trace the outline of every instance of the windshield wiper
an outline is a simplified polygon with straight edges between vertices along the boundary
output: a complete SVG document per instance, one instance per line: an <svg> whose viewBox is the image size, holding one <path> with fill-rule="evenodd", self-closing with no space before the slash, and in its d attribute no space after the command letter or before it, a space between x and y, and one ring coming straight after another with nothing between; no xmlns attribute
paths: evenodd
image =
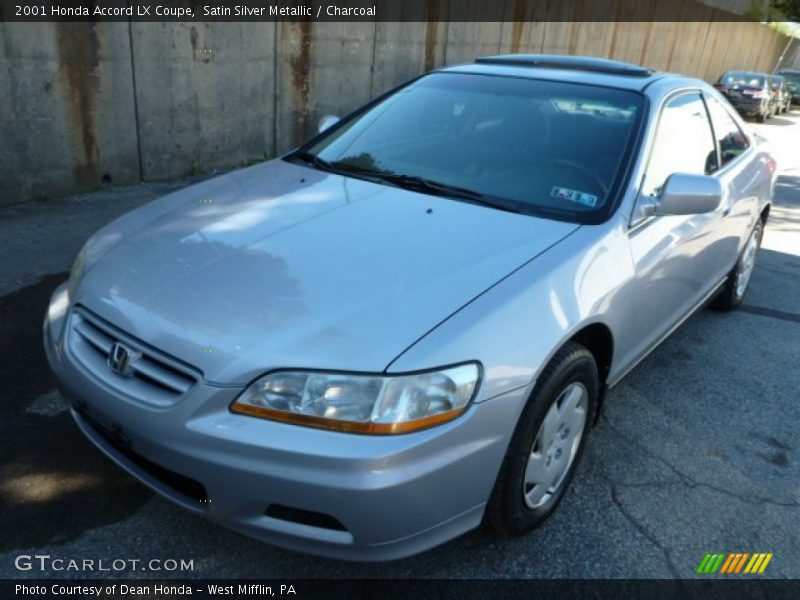
<svg viewBox="0 0 800 600"><path fill-rule="evenodd" d="M312 153L306 152L294 152L289 158L294 161L298 160L303 163L331 173L341 173L342 171L329 162Z"/></svg>
<svg viewBox="0 0 800 600"><path fill-rule="evenodd" d="M328 172L360 178L375 182L385 182L395 186L433 195L464 199L477 204L514 213L522 212L515 205L490 197L478 192L464 188L443 183L417 176L354 168L346 163L339 165L327 161L314 154L307 152L296 152L289 157L292 160L298 160L306 164Z"/></svg>
<svg viewBox="0 0 800 600"><path fill-rule="evenodd" d="M354 169L345 163L337 164L332 163L314 154L307 152L295 152L287 158L292 161L298 161L327 172L342 175L347 175L368 180L374 182L380 182L384 180L381 174L371 171Z"/></svg>
<svg viewBox="0 0 800 600"><path fill-rule="evenodd" d="M474 203L510 212L519 213L520 211L516 206L485 195L479 192L417 176L399 174L375 172L365 173L364 174L387 182L403 188L439 196L465 199Z"/></svg>

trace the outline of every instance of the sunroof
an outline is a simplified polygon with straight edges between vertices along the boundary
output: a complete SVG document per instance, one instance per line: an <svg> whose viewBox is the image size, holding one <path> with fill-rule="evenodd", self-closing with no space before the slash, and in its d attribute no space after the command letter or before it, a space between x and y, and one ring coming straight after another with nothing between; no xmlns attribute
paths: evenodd
<svg viewBox="0 0 800 600"><path fill-rule="evenodd" d="M624 62L590 57L553 55L513 54L490 56L478 58L474 61L479 64L487 64L541 68L576 70L617 75L639 77L647 77L652 75L652 71L644 67Z"/></svg>

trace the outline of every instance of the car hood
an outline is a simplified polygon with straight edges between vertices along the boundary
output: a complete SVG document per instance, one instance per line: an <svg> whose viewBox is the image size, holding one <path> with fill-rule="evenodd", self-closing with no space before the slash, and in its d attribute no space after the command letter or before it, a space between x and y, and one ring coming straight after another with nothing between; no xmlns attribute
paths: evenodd
<svg viewBox="0 0 800 600"><path fill-rule="evenodd" d="M268 369L291 367L375 372L384 370L397 355L489 287L575 230L577 225L516 214L327 173L276 160L194 185L132 212L98 232L85 247L87 269L74 300L141 341L201 369L207 382L241 386Z"/></svg>

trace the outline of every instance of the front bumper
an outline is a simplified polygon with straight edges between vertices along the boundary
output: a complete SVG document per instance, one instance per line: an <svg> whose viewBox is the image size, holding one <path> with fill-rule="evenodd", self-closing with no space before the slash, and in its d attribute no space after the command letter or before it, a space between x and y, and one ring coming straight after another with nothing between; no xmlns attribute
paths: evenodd
<svg viewBox="0 0 800 600"><path fill-rule="evenodd" d="M429 430L396 436L366 436L313 429L232 414L228 407L242 388L213 386L199 381L174 407L155 407L122 395L88 372L72 356L66 340L69 327L65 286L55 291L44 327L46 355L62 391L71 404L73 417L84 434L112 460L158 493L189 510L242 533L284 547L329 557L375 561L401 558L431 548L478 526L516 421L527 396L526 388L483 402L476 403L460 418Z"/></svg>

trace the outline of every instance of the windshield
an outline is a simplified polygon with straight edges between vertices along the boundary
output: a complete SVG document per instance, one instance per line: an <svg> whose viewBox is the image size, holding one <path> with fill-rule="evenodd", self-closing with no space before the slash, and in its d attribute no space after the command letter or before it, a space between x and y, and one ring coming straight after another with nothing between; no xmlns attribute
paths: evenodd
<svg viewBox="0 0 800 600"><path fill-rule="evenodd" d="M770 85L774 88L781 88L783 87L783 83L784 81L782 77L776 76L770 76L769 79Z"/></svg>
<svg viewBox="0 0 800 600"><path fill-rule="evenodd" d="M727 85L736 86L734 85L749 87L763 87L765 82L764 76L757 75L750 73L739 73L733 72L725 75L722 82Z"/></svg>
<svg viewBox="0 0 800 600"><path fill-rule="evenodd" d="M782 72L778 73L787 81L788 86L793 88L800 86L800 72L796 73L790 72Z"/></svg>
<svg viewBox="0 0 800 600"><path fill-rule="evenodd" d="M643 106L642 96L633 92L587 85L497 76L437 73L419 79L347 121L315 143L299 150L309 165L410 187L422 191L520 212L593 223L610 210L611 199L627 159Z"/></svg>

